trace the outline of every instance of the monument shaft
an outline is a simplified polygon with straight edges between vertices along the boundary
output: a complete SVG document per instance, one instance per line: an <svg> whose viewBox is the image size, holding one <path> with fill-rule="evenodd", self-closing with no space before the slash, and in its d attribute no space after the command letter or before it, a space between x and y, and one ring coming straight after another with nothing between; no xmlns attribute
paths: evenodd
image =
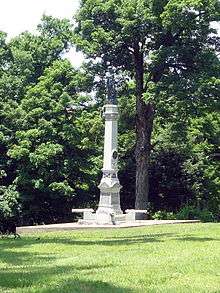
<svg viewBox="0 0 220 293"><path fill-rule="evenodd" d="M101 224L105 224L112 223L114 217L117 221L117 216L123 214L120 205L120 192L121 186L117 175L118 169L117 162L118 164L118 153L117 149L118 141L118 106L114 104L108 104L104 106L104 111L103 115L105 119L105 132L104 149L103 172L103 176L100 183L99 187L100 191L100 199L98 209L96 213L96 218L97 222Z"/></svg>

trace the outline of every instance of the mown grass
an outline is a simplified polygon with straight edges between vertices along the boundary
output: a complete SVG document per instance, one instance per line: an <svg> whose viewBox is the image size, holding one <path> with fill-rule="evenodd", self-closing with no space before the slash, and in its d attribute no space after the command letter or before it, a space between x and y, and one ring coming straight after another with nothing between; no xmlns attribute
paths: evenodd
<svg viewBox="0 0 220 293"><path fill-rule="evenodd" d="M0 292L15 292L30 293L34 292L89 293L124 293L147 292L220 292L220 224L185 224L183 225L176 225L156 226L126 229L70 231L62 232L26 235L17 240L11 239L0 239Z"/></svg>

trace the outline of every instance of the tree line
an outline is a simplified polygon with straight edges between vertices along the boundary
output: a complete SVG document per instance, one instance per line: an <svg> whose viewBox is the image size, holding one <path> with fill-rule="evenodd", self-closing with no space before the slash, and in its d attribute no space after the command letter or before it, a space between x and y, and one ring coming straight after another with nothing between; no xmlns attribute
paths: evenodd
<svg viewBox="0 0 220 293"><path fill-rule="evenodd" d="M119 142L120 164L119 178L123 188L121 194L122 208L149 208L153 217L202 217L209 220L219 220L220 202L219 151L220 129L219 102L220 84L219 38L211 23L219 20L220 10L219 0L190 0L156 0L152 1L138 0L82 0L80 9L75 17L76 25L65 19L61 20L47 16L43 16L36 35L25 32L7 42L5 32L0 32L0 219L14 218L18 224L34 224L67 221L72 220L71 207L91 206L96 207L99 196L97 185L101 177L103 141L103 122L99 111L105 102L106 91L105 80L107 72L111 71L114 75L117 85L117 93L120 110L119 133ZM85 54L86 62L77 70L63 56L74 45Z"/></svg>

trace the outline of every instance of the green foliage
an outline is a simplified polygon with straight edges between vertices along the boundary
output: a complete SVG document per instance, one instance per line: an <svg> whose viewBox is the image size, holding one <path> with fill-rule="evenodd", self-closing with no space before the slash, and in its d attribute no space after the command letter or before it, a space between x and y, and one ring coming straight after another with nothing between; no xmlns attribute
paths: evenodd
<svg viewBox="0 0 220 293"><path fill-rule="evenodd" d="M19 194L16 190L15 186L13 185L9 185L8 187L2 186L0 186L0 222L4 222L4 220L9 218L17 216L19 207L18 198L19 200Z"/></svg>
<svg viewBox="0 0 220 293"><path fill-rule="evenodd" d="M97 185L101 175L103 144L103 123L100 112L105 96L104 78L109 66L116 72L120 113L119 129L120 181L123 186L121 197L123 209L134 207L135 193L136 89L134 53L137 49L143 56L143 76L144 82L143 101L154 106L154 128L151 140L151 153L149 173L150 179L150 193L149 198L154 211L159 210L154 216L163 218L170 217L186 204L198 207L193 210L194 217L202 219L218 219L220 208L220 189L219 142L220 116L216 110L219 106L220 63L216 53L219 51L219 40L209 22L219 19L219 3L215 0L147 1L119 0L83 0L77 17L77 26L74 32L69 21L44 16L36 34L24 33L6 43L6 34L0 32L0 165L1 213L7 217L16 215L21 203L23 223L42 223L64 221L71 219L70 211L73 206L96 206L99 192ZM78 71L73 68L69 61L63 59L63 54L69 50L73 40L77 43L78 48L84 52L90 61ZM187 217L192 215L183 209L180 213ZM75 105L71 115L67 110L70 105Z"/></svg>
<svg viewBox="0 0 220 293"><path fill-rule="evenodd" d="M18 188L24 195L25 209L33 204L38 207L35 211L31 210L31 217L36 221L46 221L45 214L46 208L49 209L47 221L57 221L65 215L69 216L71 211L71 205L74 206L74 197L77 193L79 197L87 194L86 185L90 185L90 171L95 164L92 160L94 151L89 143L89 133L92 137L95 132L98 137L98 129L96 124L94 123L97 119L97 111L92 111L94 106L89 106L87 111L76 111L72 114L68 114L66 107L73 102L76 106L82 104L83 99L78 90L83 79L89 84L89 78L85 78L82 73L76 72L68 61L64 60L57 60L51 66L46 69L36 85L29 88L19 107L23 115L21 127L15 134L15 142L8 151L8 155L17 161L19 173L16 179ZM84 99L89 103L89 96ZM86 127L90 129L88 133L85 129Z"/></svg>
<svg viewBox="0 0 220 293"><path fill-rule="evenodd" d="M176 218L181 220L184 219L198 219L202 221L203 222L212 222L217 220L217 216L216 218L211 211L205 208L203 209L190 205L185 205L187 206L182 207L178 213L176 214Z"/></svg>
<svg viewBox="0 0 220 293"><path fill-rule="evenodd" d="M219 19L219 2L216 0L204 1L206 0L196 1L179 1L175 0L171 1L149 1L141 0L135 1L131 0L115 1L110 0L100 1L87 0L81 2L81 7L76 19L78 25L75 31L75 39L78 46L89 58L95 58L100 57L103 63L109 62L114 67L134 72L134 58L139 49L146 55L147 60L144 70L147 78L151 72L160 74L161 67L166 67L166 74L178 70L182 73L188 69L192 72L192 69L196 68L202 52L213 52L205 46L211 41L211 36L208 37L209 33L214 31L210 27L210 22Z"/></svg>
<svg viewBox="0 0 220 293"><path fill-rule="evenodd" d="M156 212L151 216L153 218L151 219L158 220L174 220L176 219L176 215L172 212L160 211L160 210Z"/></svg>
<svg viewBox="0 0 220 293"><path fill-rule="evenodd" d="M134 157L134 132L130 129L130 125L135 126L134 116L145 113L144 103L136 107L131 100L135 94L138 103L140 98L138 92L146 104L152 106L154 110L154 129L151 141L152 146L157 145L153 150L149 171L151 186L149 199L162 208L168 204L170 208L177 209L190 198L198 198L198 191L195 187L202 180L203 199L205 194L204 184L210 183L213 194L212 199L217 198L218 179L216 164L209 164L209 175L194 176L194 182L189 178L192 174L187 162L201 164L201 159L204 155L204 149L200 151L200 155L196 154L189 139L188 134L194 118L202 118L208 111L213 112L218 105L219 95L219 79L220 65L217 53L219 49L219 38L209 23L219 20L220 5L218 0L146 1L142 0L104 1L100 0L94 1L86 0L81 2L81 6L76 18L77 24L74 37L79 49L83 51L91 62L93 61L96 74L102 79L109 67L121 78L129 78L131 85L133 82L133 95L127 90L125 101L128 117L121 129L125 131L120 138L123 145L121 149L126 162L121 173L123 183L134 193L132 188L134 172L130 172L135 166L133 161ZM130 104L137 112L130 116L131 110ZM138 130L140 123L135 125L138 136ZM129 206L133 197L129 195ZM210 175L214 173L216 172L212 180ZM145 123L150 126L150 120ZM148 114L145 119L149 119ZM148 182L143 182L144 186ZM209 141L207 147L210 147Z"/></svg>
<svg viewBox="0 0 220 293"><path fill-rule="evenodd" d="M185 168L190 176L190 181L192 185L192 189L196 197L197 201L197 205L201 207L202 209L207 208L212 211L215 215L219 214L220 206L220 192L219 194L220 186L219 184L220 180L219 174L220 169L219 158L219 140L220 134L219 130L220 120L219 114L217 112L207 113L209 114L204 113L204 116L193 119L190 127L188 133L189 145L189 149L192 155L185 163Z"/></svg>
<svg viewBox="0 0 220 293"><path fill-rule="evenodd" d="M150 181L151 185L149 198L153 205L154 209L158 210L164 209L170 211L176 211L181 205L189 200L193 196L188 185L188 178L187 174L184 169L184 164L187 157L186 152L182 146L168 143L164 143L154 149L151 159L150 176Z"/></svg>
<svg viewBox="0 0 220 293"><path fill-rule="evenodd" d="M100 126L99 110L91 104L92 98L84 92L89 91L93 77L83 69L79 71L74 70L70 62L61 58L70 46L72 33L69 21L54 19L50 17L44 16L41 23L38 27L38 35L33 35L26 32L13 39L7 45L4 39L5 35L1 34L1 49L6 53L1 55L7 65L2 62L0 74L0 146L1 156L0 160L1 180L2 187L7 190L12 184L19 196L22 208L21 222L31 224L35 223L61 221L71 217L71 208L75 205L95 197L97 192L94 186L95 179L92 175L97 174L97 164L98 150L91 148L99 142ZM72 104L76 106L86 106L84 111L75 110L72 114L68 114L67 107ZM97 137L92 146L89 142ZM77 193L78 199L73 199Z"/></svg>

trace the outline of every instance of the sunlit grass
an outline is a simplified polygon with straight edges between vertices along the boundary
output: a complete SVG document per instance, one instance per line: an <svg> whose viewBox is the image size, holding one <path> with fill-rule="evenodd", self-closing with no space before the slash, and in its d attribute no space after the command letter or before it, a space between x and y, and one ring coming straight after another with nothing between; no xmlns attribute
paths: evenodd
<svg viewBox="0 0 220 293"><path fill-rule="evenodd" d="M154 226L128 229L98 230L75 231L26 235L17 240L9 239L0 239L0 292L30 292L111 293L154 292L220 292L220 224L186 224L180 225Z"/></svg>

